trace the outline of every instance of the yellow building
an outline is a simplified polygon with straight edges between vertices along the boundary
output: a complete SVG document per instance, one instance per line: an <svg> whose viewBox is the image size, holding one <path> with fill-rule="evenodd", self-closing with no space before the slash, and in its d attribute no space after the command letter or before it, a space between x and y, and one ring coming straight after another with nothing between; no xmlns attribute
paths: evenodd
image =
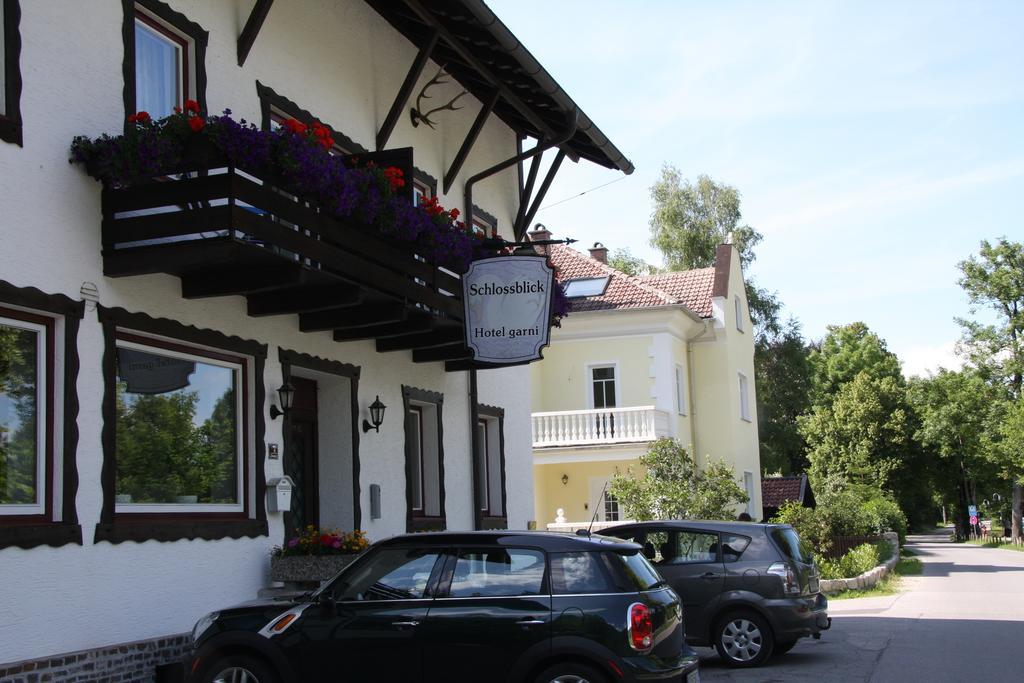
<svg viewBox="0 0 1024 683"><path fill-rule="evenodd" d="M613 521L621 518L616 500L602 490L615 472L625 472L657 437L673 437L697 455L698 466L721 458L734 468L740 484L752 498L745 509L756 520L762 517L760 471L753 358L754 338L738 251L730 244L718 245L714 267L635 278L607 265L607 249L596 243L589 256L562 244L546 248L572 303L572 312L553 333L543 361L531 365L531 396L536 520L541 528L555 521L560 509L566 522ZM530 236L538 241L551 237L545 230L535 230Z"/></svg>

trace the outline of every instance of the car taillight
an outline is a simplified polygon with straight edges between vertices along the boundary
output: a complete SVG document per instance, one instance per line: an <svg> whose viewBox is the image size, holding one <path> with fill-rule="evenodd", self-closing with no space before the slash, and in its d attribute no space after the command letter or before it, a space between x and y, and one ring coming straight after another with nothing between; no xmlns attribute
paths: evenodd
<svg viewBox="0 0 1024 683"><path fill-rule="evenodd" d="M629 607L628 616L628 631L629 643L634 650L641 651L646 651L650 649L653 643L653 627L649 608L641 603L634 603Z"/></svg>
<svg viewBox="0 0 1024 683"><path fill-rule="evenodd" d="M791 595L800 595L801 589L797 577L791 566L787 563L783 562L775 562L768 568L767 573L771 575L779 576L783 582L784 593Z"/></svg>

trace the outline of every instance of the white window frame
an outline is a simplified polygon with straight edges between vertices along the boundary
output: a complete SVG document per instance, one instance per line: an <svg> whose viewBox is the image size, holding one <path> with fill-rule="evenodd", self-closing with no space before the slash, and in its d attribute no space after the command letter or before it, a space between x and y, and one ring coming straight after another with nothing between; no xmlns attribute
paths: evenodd
<svg viewBox="0 0 1024 683"><path fill-rule="evenodd" d="M606 490L602 502L602 508L601 513L602 521L621 521L621 513L620 502L611 492ZM614 516L610 517L609 513Z"/></svg>
<svg viewBox="0 0 1024 683"><path fill-rule="evenodd" d="M421 202L421 199L428 199L433 196L431 189L429 185L413 177L412 184L412 198L414 206L419 206Z"/></svg>
<svg viewBox="0 0 1024 683"><path fill-rule="evenodd" d="M134 31L145 30L170 44L171 40L156 29L139 19L140 13L149 21L160 26L163 30L179 38L185 46L175 43L175 47L178 48L178 67L179 81L176 85L179 97L176 106L182 107L186 99L198 99L197 94L196 48L194 39L167 21L154 14L136 2L135 6ZM141 111L138 92L136 90L134 106L136 111ZM134 67L136 78L138 78L138 63L137 59ZM159 118L160 114L151 111L155 118ZM133 33L133 42L135 37Z"/></svg>
<svg viewBox="0 0 1024 683"><path fill-rule="evenodd" d="M749 391L749 381L746 375L742 373L738 373L740 419L751 423L752 419L750 410Z"/></svg>
<svg viewBox="0 0 1024 683"><path fill-rule="evenodd" d="M734 295L734 305L736 329L741 332L744 332L743 317L743 307L739 295Z"/></svg>
<svg viewBox="0 0 1024 683"><path fill-rule="evenodd" d="M441 493L444 483L441 479L441 470L440 427L438 417L438 404L415 400L409 400L409 412L417 411L419 418L419 452L421 493L420 508L410 507L414 517L421 518L445 518L445 512L441 506ZM432 482L431 478L437 480Z"/></svg>
<svg viewBox="0 0 1024 683"><path fill-rule="evenodd" d="M614 404L611 408L615 408L620 407L619 394L619 381L620 375L617 361L603 362L589 363L585 365L585 371L586 383L585 387L586 395L586 403L589 409L597 409L601 410L610 408L597 408L594 404L594 397L593 386L594 382L593 373L594 369L612 368L613 372L613 383Z"/></svg>
<svg viewBox="0 0 1024 683"><path fill-rule="evenodd" d="M684 369L681 364L675 364L675 382L676 402L677 414L681 416L687 416L686 388L686 378Z"/></svg>
<svg viewBox="0 0 1024 683"><path fill-rule="evenodd" d="M488 221L474 214L470 228L471 232L475 235L482 235L483 238L488 238L495 234L495 226Z"/></svg>
<svg viewBox="0 0 1024 683"><path fill-rule="evenodd" d="M47 514L49 502L46 495L48 486L47 469L47 444L49 437L47 428L49 412L47 391L50 381L47 371L48 348L46 344L47 330L46 325L0 315L0 324L33 332L36 337L36 371L37 375L36 386L36 502L31 504L0 504L0 516L10 516L42 515ZM42 315L38 313L25 311L34 315ZM55 454L55 478L57 464Z"/></svg>
<svg viewBox="0 0 1024 683"><path fill-rule="evenodd" d="M245 382L246 373L252 378L251 359L241 357L241 363L235 363L203 355L204 349L172 339L155 339L152 345L116 338L115 348L124 348L232 369L235 373L236 455L236 503L222 504L156 503L115 503L116 514L201 513L244 513L247 496L247 464L249 456L244 444L251 443L250 427L252 411L245 408L250 399L245 393L252 391L252 381ZM195 353L187 353L163 347L159 341L165 341L178 346L187 346L194 349ZM116 424L115 427L114 451L116 458L117 448ZM139 336L136 331L125 329L124 333ZM208 350L215 353L227 353L212 349ZM115 483L115 496L117 493L117 484Z"/></svg>

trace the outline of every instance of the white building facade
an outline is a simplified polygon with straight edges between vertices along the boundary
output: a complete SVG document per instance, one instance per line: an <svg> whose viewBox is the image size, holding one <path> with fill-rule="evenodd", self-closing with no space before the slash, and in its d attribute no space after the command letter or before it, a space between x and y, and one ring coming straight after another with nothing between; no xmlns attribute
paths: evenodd
<svg viewBox="0 0 1024 683"><path fill-rule="evenodd" d="M268 129L290 119L329 124L341 155L411 148L416 191L462 211L467 223L511 241L522 236L532 204L542 197L517 160L526 139L558 156L592 161L630 172L629 163L532 59L482 2L469 0L426 7L417 2L128 0L30 2L3 0L5 94L0 112L0 354L0 448L0 612L0 679L46 670L84 680L152 680L158 667L177 658L195 619L212 609L251 598L269 582L269 552L304 525L365 531L371 540L424 529L523 528L534 518L528 368L475 366L462 341L456 273L415 263L406 270L357 250L304 254L290 241L275 249L250 235L223 251L211 242L182 245L151 208L131 214L136 195L113 195L67 158L72 137L122 133L127 116L145 108L155 119L194 99L206 113L224 111ZM429 114L431 126L409 116L417 95L443 64L447 83L433 85L430 103L445 103L467 89L454 108ZM110 230L123 217L138 221L150 243L114 245ZM267 230L290 231L307 245L313 230L249 209ZM185 222L216 205L167 198L174 221ZM289 509L274 511L272 483L287 475L295 482ZM528 89L489 69L491 53L523 67L515 75ZM378 430L362 428L375 398L387 407ZM295 388L291 409L282 417L280 387ZM540 92L543 78L547 108L523 93ZM350 265L327 276L329 257ZM393 244L367 237L384 254Z"/></svg>

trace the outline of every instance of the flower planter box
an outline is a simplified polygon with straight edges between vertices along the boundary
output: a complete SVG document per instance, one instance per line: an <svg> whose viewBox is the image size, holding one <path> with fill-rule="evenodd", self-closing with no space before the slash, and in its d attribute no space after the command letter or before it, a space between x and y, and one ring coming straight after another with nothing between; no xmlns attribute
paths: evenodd
<svg viewBox="0 0 1024 683"><path fill-rule="evenodd" d="M319 555L271 557L271 577L273 581L292 582L323 582L332 578L355 559L359 555L353 554L347 555Z"/></svg>

